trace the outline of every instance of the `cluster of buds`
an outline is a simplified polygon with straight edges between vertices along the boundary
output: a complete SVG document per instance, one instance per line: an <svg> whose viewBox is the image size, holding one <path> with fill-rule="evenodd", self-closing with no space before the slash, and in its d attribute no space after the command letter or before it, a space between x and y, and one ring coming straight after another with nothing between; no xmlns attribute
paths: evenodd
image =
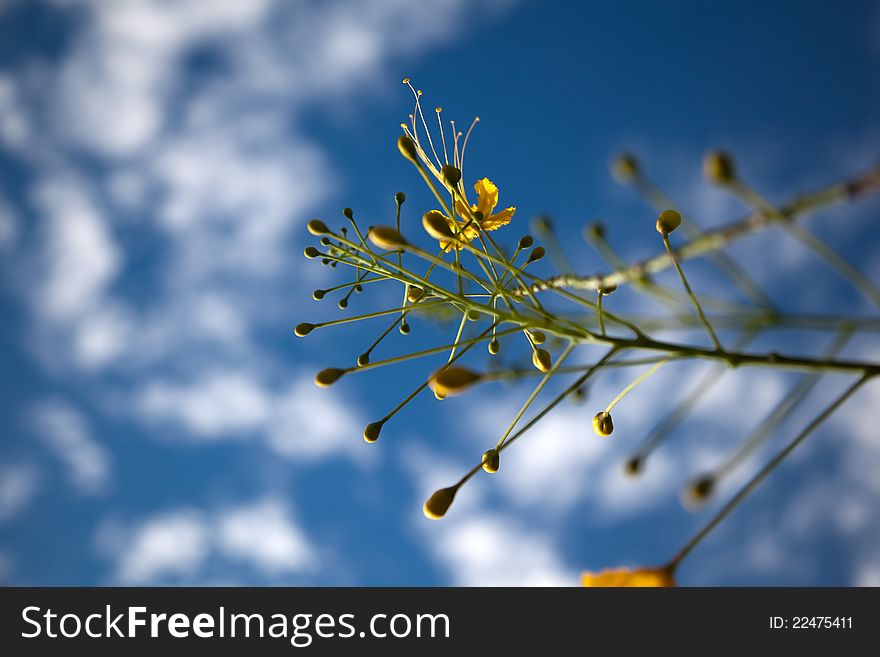
<svg viewBox="0 0 880 657"><path fill-rule="evenodd" d="M421 209L418 220L401 219L406 197L401 191L395 195L395 222L380 225L360 226L351 208L342 211L347 223L335 231L318 218L308 223L308 230L320 243L305 249L304 256L332 267L345 266L354 273L349 281L312 293L317 302L338 293L337 307L347 311L351 297L381 283L398 287L401 302L391 307L320 323L301 323L294 328L297 336L349 322L386 318L387 324L348 366L326 368L315 375L315 384L326 388L346 376L421 358L441 359L400 403L364 429L363 440L375 444L386 424L427 388L440 401L496 380L538 378L529 395L499 438L456 483L436 491L422 506L426 517L437 520L447 513L461 487L479 472L499 473L502 453L565 399L582 397L588 380L609 367L645 367L644 371L591 419L595 435L608 438L615 431L611 410L638 385L671 360L702 358L716 361L717 369L665 417L626 461L624 470L633 476L643 471L648 457L681 422L729 366L753 364L816 370L810 376L819 377L825 364L840 367L834 359L841 341L822 358L781 358L774 354L757 355L741 351L759 331L772 329L782 317L747 274L718 249L724 242L682 215L651 181L633 155L622 155L612 163L612 175L623 184L635 185L658 212L651 216L666 252L639 266L626 266L611 249L603 223L590 224L583 235L616 270L608 275L578 276L569 267L548 217L533 220L531 234L520 235L514 245L496 240L492 233L511 224L516 208L499 209L499 188L487 178L476 179L470 198L464 166L467 146L478 117L464 134L452 123L448 134L439 106L435 111L439 133L432 133L422 107L422 93L403 80L412 91L416 105L397 142L399 153L411 163L435 199L438 207ZM693 291L682 266L683 255L703 254L723 265L732 282L751 294L754 302L725 319L742 334L735 345L723 345L704 306L706 301ZM660 340L649 335L650 327L637 316L609 312L603 300L623 284L632 284L637 290L669 305L671 313L663 328L704 327L711 344L704 346ZM447 343L374 361L373 351L396 330L407 336L416 317L429 321L440 312L458 319L458 329ZM703 162L706 177L756 203L756 196L737 179L731 157L712 151ZM527 353L532 367L476 367L463 364L462 358L480 344L496 362L504 339L514 351ZM686 487L684 496L690 506L701 504L717 490L720 478L743 459L738 451L731 463L698 477ZM570 375L574 380L528 419L524 419L552 377ZM674 266L682 287L661 286L652 279L652 272ZM571 352L580 347L602 351L587 365L568 365ZM559 312L538 295L547 290L557 301L576 306L581 315ZM644 578L637 581L671 582L675 561ZM548 254L559 272L547 278L534 268ZM691 241L678 248L672 246L671 235L681 226ZM785 215L782 209L755 208L768 223ZM753 451L769 431L746 440L743 450ZM877 365L849 368L874 377ZM587 578L584 582L619 581L613 577ZM781 420L772 419L761 426L777 426ZM845 336L858 328L850 321ZM621 358L633 352L642 357Z"/></svg>

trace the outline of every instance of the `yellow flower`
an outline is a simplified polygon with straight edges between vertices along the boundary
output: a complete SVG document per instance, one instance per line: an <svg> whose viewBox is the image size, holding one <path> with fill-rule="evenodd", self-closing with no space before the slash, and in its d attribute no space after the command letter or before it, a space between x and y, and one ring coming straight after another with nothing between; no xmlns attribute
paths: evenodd
<svg viewBox="0 0 880 657"><path fill-rule="evenodd" d="M461 222L455 222L449 217L439 211L431 211L442 216L446 221L452 233L457 234L460 241L467 243L476 238L481 230L489 231L497 229L508 224L516 211L516 207L510 207L493 214L494 210L498 203L499 192L498 187L487 178L482 178L473 185L478 197L476 204L468 204L466 200L457 200L456 209L461 218ZM437 236L444 249L452 248L453 242L441 239ZM455 248L462 248L459 244Z"/></svg>
<svg viewBox="0 0 880 657"><path fill-rule="evenodd" d="M461 201L457 201L457 210L466 223L471 218L471 214L478 212L483 216L479 221L480 228L484 230L495 230L509 223L516 210L516 207L510 207L493 214L494 210L498 203L499 193L498 187L487 178L482 178L475 183L474 188L478 197L478 202L470 206L470 214L465 204Z"/></svg>
<svg viewBox="0 0 880 657"><path fill-rule="evenodd" d="M585 587L672 587L676 585L672 571L668 567L654 568L641 568L631 569L622 567L615 569L607 569L596 573L584 572L581 576L581 584Z"/></svg>
<svg viewBox="0 0 880 657"><path fill-rule="evenodd" d="M455 195L455 209L447 208L447 212L431 211L441 214L460 242L468 243L478 236L480 230L488 231L495 230L509 223L517 208L509 207L493 214L499 195L498 187L487 178L479 179L474 186L477 196L477 204L471 204L468 200L462 175L467 144L472 130L480 120L476 117L465 135L455 129L455 123L451 121L452 133L448 139L441 117L442 108L436 107L439 135L432 136L421 104L422 91L413 87L409 78L405 78L402 82L411 89L415 100L415 106L409 122L401 124L405 137L397 144L403 155L421 169L424 175L430 175L440 183L445 190ZM436 236L445 250L453 248L453 242ZM430 183L436 193L440 194L434 184Z"/></svg>

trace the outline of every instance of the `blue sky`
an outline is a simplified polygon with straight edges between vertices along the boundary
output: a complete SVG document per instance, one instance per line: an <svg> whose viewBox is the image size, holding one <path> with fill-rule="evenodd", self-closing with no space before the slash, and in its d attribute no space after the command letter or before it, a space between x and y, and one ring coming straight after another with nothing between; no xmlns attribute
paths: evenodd
<svg viewBox="0 0 880 657"><path fill-rule="evenodd" d="M740 371L725 377L700 410L636 481L621 476L620 462L700 369L671 366L622 403L613 440L596 441L588 421L629 379L617 371L595 383L585 406L564 405L508 453L498 477L477 477L442 523L424 520L420 505L429 492L456 479L506 425L530 390L494 385L440 404L426 395L401 414L372 447L359 438L364 424L382 416L434 366L419 363L347 378L328 391L312 386L316 369L349 363L381 328L364 323L296 340L292 325L340 316L333 300L313 303L310 290L339 283L349 275L302 259L306 220L318 216L335 225L347 205L367 224L392 221L394 192L407 192L403 223L416 221L432 201L393 144L412 105L404 75L461 125L481 116L469 147L466 177L488 176L501 187L501 204L518 206L514 224L498 238L512 246L536 213L550 213L577 268L587 274L605 267L579 236L584 222L601 218L620 253L635 259L658 250L651 209L607 175L610 157L629 149L688 212L708 226L743 215L743 207L700 179L700 161L707 148L733 151L744 176L777 201L876 165L880 144L880 7L875 3L767 2L416 2L142 1L119 3L60 0L53 2L0 2L0 325L2 441L0 445L0 582L8 584L258 584L385 585L574 584L581 569L665 561L711 512L682 510L677 491L690 475L719 461L796 379L790 375ZM695 585L880 584L877 385L863 390L683 564L681 582ZM820 261L782 233L770 233L733 249L783 308L794 311L877 313ZM876 281L880 279L879 202L869 199L811 217L807 224ZM386 355L448 340L456 327L422 324L383 348ZM846 383L828 376L771 446L776 448ZM819 353L829 337L812 333L763 337L760 346ZM736 296L704 263L688 264L700 291ZM876 337L869 333L854 339L846 354L877 359ZM351 313L378 309L388 296L354 296ZM767 450L723 486L722 499L767 457ZM623 293L617 304L647 304Z"/></svg>

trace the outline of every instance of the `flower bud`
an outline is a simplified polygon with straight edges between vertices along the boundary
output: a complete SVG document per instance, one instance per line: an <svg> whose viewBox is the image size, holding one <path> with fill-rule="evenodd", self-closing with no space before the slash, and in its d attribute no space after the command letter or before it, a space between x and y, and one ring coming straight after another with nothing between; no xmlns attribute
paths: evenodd
<svg viewBox="0 0 880 657"><path fill-rule="evenodd" d="M534 244L534 239L529 235L525 235L519 240L518 247L521 250L525 250L530 248Z"/></svg>
<svg viewBox="0 0 880 657"><path fill-rule="evenodd" d="M464 367L454 366L446 366L434 373L429 380L429 386L434 393L439 393L445 397L456 395L465 391L480 380L483 375Z"/></svg>
<svg viewBox="0 0 880 657"><path fill-rule="evenodd" d="M400 152L404 157L414 165L419 166L417 150L414 142L408 135L401 135L397 141L397 145Z"/></svg>
<svg viewBox="0 0 880 657"><path fill-rule="evenodd" d="M453 187L457 186L461 179L462 173L460 169L452 165L446 164L441 169L441 175L444 181L449 187Z"/></svg>
<svg viewBox="0 0 880 657"><path fill-rule="evenodd" d="M312 296L314 300L319 301L317 300L322 300L326 294L326 291L321 289L316 289L315 291L314 289Z"/></svg>
<svg viewBox="0 0 880 657"><path fill-rule="evenodd" d="M543 258L545 254L545 250L542 246L538 246L533 249L529 255L526 262L527 264L533 262L537 261Z"/></svg>
<svg viewBox="0 0 880 657"><path fill-rule="evenodd" d="M615 284L611 284L613 285L608 285L599 287L598 290L599 294L604 295L602 296L607 296L611 294L619 287Z"/></svg>
<svg viewBox="0 0 880 657"><path fill-rule="evenodd" d="M627 475L634 476L640 474L643 468L643 458L639 456L631 456L624 464L624 471Z"/></svg>
<svg viewBox="0 0 880 657"><path fill-rule="evenodd" d="M420 286L410 285L407 290L407 299L409 303L414 304L421 299L424 294L424 291Z"/></svg>
<svg viewBox="0 0 880 657"><path fill-rule="evenodd" d="M337 303L338 309L342 310L346 309L348 305L348 299L344 297L341 297Z"/></svg>
<svg viewBox="0 0 880 657"><path fill-rule="evenodd" d="M369 364L369 354L365 352L359 355L357 359L357 364L359 367L363 367Z"/></svg>
<svg viewBox="0 0 880 657"><path fill-rule="evenodd" d="M500 350L500 343L495 337L488 343L487 348L491 355L497 355Z"/></svg>
<svg viewBox="0 0 880 657"><path fill-rule="evenodd" d="M432 494L430 498L423 504L423 512L426 517L434 520L442 518L447 512L453 501L458 489L457 487L447 487L439 490Z"/></svg>
<svg viewBox="0 0 880 657"><path fill-rule="evenodd" d="M532 360L534 367L542 372L546 372L550 370L552 366L552 360L550 355L545 349L538 348L533 351Z"/></svg>
<svg viewBox="0 0 880 657"><path fill-rule="evenodd" d="M736 175L734 163L730 157L724 151L711 151L705 155L703 163L703 174L711 182L722 185L732 183L735 179Z"/></svg>
<svg viewBox="0 0 880 657"><path fill-rule="evenodd" d="M483 454L482 467L483 470L488 473L495 473L499 470L500 464L500 455L497 449L494 448L487 451Z"/></svg>
<svg viewBox="0 0 880 657"><path fill-rule="evenodd" d="M716 482L715 478L711 475L703 475L690 482L686 488L683 495L683 501L687 507L698 507L707 501L713 494Z"/></svg>
<svg viewBox="0 0 880 657"><path fill-rule="evenodd" d="M530 331L530 335L534 344L543 344L546 340L546 335L541 331L536 330L534 331Z"/></svg>
<svg viewBox="0 0 880 657"><path fill-rule="evenodd" d="M534 218L531 223L532 230L536 232L542 232L546 233L552 230L552 223L549 217L545 215L539 215Z"/></svg>
<svg viewBox="0 0 880 657"><path fill-rule="evenodd" d="M317 236L324 235L329 233L329 229L324 222L318 219L314 219L308 222L307 227L308 231L313 235Z"/></svg>
<svg viewBox="0 0 880 657"><path fill-rule="evenodd" d="M328 387L337 381L342 376L346 373L346 370L335 368L327 368L317 373L314 379L314 383L319 387Z"/></svg>
<svg viewBox="0 0 880 657"><path fill-rule="evenodd" d="M594 432L601 437L606 437L611 435L614 429L611 414L604 411L601 411L594 416L592 423Z"/></svg>
<svg viewBox="0 0 880 657"><path fill-rule="evenodd" d="M681 216L676 210L666 209L659 216L656 223L656 230L662 235L667 235L676 229L681 223Z"/></svg>
<svg viewBox="0 0 880 657"><path fill-rule="evenodd" d="M363 434L363 439L368 443L373 443L378 439L382 428L384 424L384 421L379 421L368 424L365 428Z"/></svg>
<svg viewBox="0 0 880 657"><path fill-rule="evenodd" d="M439 240L456 240L455 236L453 232L449 221L443 213L437 210L431 210L423 215L422 223L425 230L432 238Z"/></svg>
<svg viewBox="0 0 880 657"><path fill-rule="evenodd" d="M314 246L309 246L304 249L304 256L308 259L313 259L321 255L317 248L313 247Z"/></svg>
<svg viewBox="0 0 880 657"><path fill-rule="evenodd" d="M401 205L406 201L406 197L405 193L401 191L402 192L397 192L395 195L395 201L397 205Z"/></svg>
<svg viewBox="0 0 880 657"><path fill-rule="evenodd" d="M316 326L316 325L309 323L300 323L295 327L294 331L296 336L300 337L304 337L308 335Z"/></svg>
<svg viewBox="0 0 880 657"><path fill-rule="evenodd" d="M622 153L613 160L611 164L611 173L615 180L622 184L628 183L634 180L639 174L639 166L635 157L627 153Z"/></svg>
<svg viewBox="0 0 880 657"><path fill-rule="evenodd" d="M368 236L371 242L378 248L390 251L398 251L402 250L407 246L407 242L403 236L394 228L389 226L376 226L370 229Z"/></svg>
<svg viewBox="0 0 880 657"><path fill-rule="evenodd" d="M600 222L595 222L587 225L585 228L585 234L588 239L599 241L604 241L606 237L606 226Z"/></svg>

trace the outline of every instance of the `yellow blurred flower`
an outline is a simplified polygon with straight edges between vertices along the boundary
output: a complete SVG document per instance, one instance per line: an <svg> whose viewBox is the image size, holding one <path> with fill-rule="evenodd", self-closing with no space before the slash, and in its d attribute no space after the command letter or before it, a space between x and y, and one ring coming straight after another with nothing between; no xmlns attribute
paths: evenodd
<svg viewBox="0 0 880 657"><path fill-rule="evenodd" d="M584 572L581 576L581 585L585 587L672 587L676 585L672 571L668 567L656 568L639 568L633 569L622 567L614 569L606 569L596 573Z"/></svg>

